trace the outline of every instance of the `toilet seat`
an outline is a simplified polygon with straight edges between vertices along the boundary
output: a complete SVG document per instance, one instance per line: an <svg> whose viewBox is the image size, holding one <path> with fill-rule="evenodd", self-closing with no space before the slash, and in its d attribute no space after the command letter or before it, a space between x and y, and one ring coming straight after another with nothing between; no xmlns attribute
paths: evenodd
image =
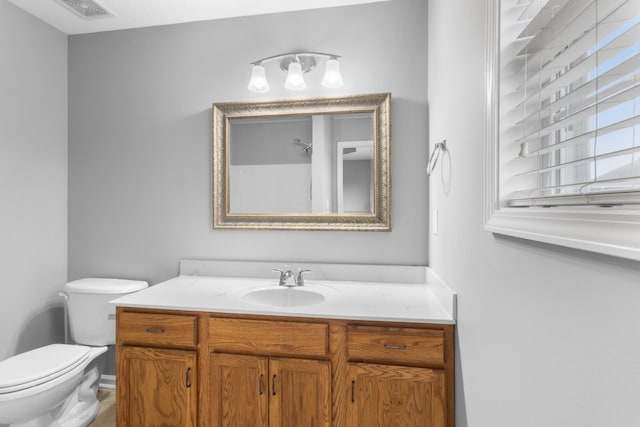
<svg viewBox="0 0 640 427"><path fill-rule="evenodd" d="M36 386L55 379L71 371L84 363L90 355L90 347L78 345L53 344L22 353L0 362L0 395L19 391Z"/></svg>

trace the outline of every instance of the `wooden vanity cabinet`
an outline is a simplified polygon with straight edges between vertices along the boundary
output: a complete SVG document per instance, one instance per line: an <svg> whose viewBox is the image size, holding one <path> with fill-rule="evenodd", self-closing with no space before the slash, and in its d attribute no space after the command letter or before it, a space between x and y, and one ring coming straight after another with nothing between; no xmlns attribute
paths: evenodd
<svg viewBox="0 0 640 427"><path fill-rule="evenodd" d="M119 392L117 410L118 426L196 426L197 414L196 394L197 378L195 370L196 362L196 352L192 351L161 349L137 347L124 347L119 355L118 386Z"/></svg>
<svg viewBox="0 0 640 427"><path fill-rule="evenodd" d="M331 427L331 366L328 360L328 324L312 322L259 320L214 317L209 320L210 370L211 425L218 427L286 427L290 426Z"/></svg>
<svg viewBox="0 0 640 427"><path fill-rule="evenodd" d="M269 425L268 374L268 358L263 357L221 354L210 354L210 361L210 385L211 426L220 427L250 426L259 427L265 427Z"/></svg>
<svg viewBox="0 0 640 427"><path fill-rule="evenodd" d="M290 427L454 427L454 382L453 325L402 323L229 314L140 309L118 307L117 312L117 426Z"/></svg>
<svg viewBox="0 0 640 427"><path fill-rule="evenodd" d="M117 320L116 376L117 380L116 398L117 402L117 427L157 426L190 427L197 425L197 389L198 384L197 365L197 316L153 313L126 312L118 308Z"/></svg>
<svg viewBox="0 0 640 427"><path fill-rule="evenodd" d="M451 329L438 330L423 328L404 328L349 325L347 331L349 401L347 412L347 427L430 427L453 426L453 395L452 366L448 360L452 355L447 355L445 342L453 338Z"/></svg>
<svg viewBox="0 0 640 427"><path fill-rule="evenodd" d="M264 427L308 426L331 427L330 398L330 366L328 361L322 361L288 358L280 358L215 353L211 355L211 399L211 425L218 427Z"/></svg>
<svg viewBox="0 0 640 427"><path fill-rule="evenodd" d="M370 364L349 364L350 393L346 426L351 427L431 427L446 426L445 376L443 371L424 368Z"/></svg>

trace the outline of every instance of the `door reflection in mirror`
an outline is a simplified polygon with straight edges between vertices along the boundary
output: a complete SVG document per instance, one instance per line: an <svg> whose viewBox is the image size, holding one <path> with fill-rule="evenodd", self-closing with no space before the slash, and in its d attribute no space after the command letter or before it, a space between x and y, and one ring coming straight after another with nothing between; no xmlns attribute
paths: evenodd
<svg viewBox="0 0 640 427"><path fill-rule="evenodd" d="M373 186L374 166L373 157L374 153L372 140L365 141L344 141L338 142L337 147L337 208L337 213L350 213L373 212L374 200Z"/></svg>

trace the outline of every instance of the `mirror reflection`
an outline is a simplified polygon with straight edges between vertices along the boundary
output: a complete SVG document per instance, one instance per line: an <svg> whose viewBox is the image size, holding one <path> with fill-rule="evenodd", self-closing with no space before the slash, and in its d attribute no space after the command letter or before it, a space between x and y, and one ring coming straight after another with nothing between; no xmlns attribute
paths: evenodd
<svg viewBox="0 0 640 427"><path fill-rule="evenodd" d="M229 136L232 143L229 150L230 165L229 169L230 213L278 214L353 213L373 213L374 178L373 171L373 113L356 113L352 114L323 114L294 117L257 118L237 118L229 120Z"/></svg>

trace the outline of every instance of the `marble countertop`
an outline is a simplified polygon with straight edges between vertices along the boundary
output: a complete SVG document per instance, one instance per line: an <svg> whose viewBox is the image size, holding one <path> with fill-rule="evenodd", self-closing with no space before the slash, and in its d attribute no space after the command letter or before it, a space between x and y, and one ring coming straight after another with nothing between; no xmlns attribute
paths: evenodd
<svg viewBox="0 0 640 427"><path fill-rule="evenodd" d="M271 287L278 288L277 281L272 278L267 279L234 277L215 277L188 275L181 275L138 292L126 295L111 302L118 306L160 309L265 315L272 315L317 318L423 323L456 324L453 315L446 310L428 284L412 283L393 283L315 280L308 280L303 289L323 294L324 301L308 305L287 307L267 305L249 302L245 297L248 292ZM302 288L293 288L292 292Z"/></svg>

